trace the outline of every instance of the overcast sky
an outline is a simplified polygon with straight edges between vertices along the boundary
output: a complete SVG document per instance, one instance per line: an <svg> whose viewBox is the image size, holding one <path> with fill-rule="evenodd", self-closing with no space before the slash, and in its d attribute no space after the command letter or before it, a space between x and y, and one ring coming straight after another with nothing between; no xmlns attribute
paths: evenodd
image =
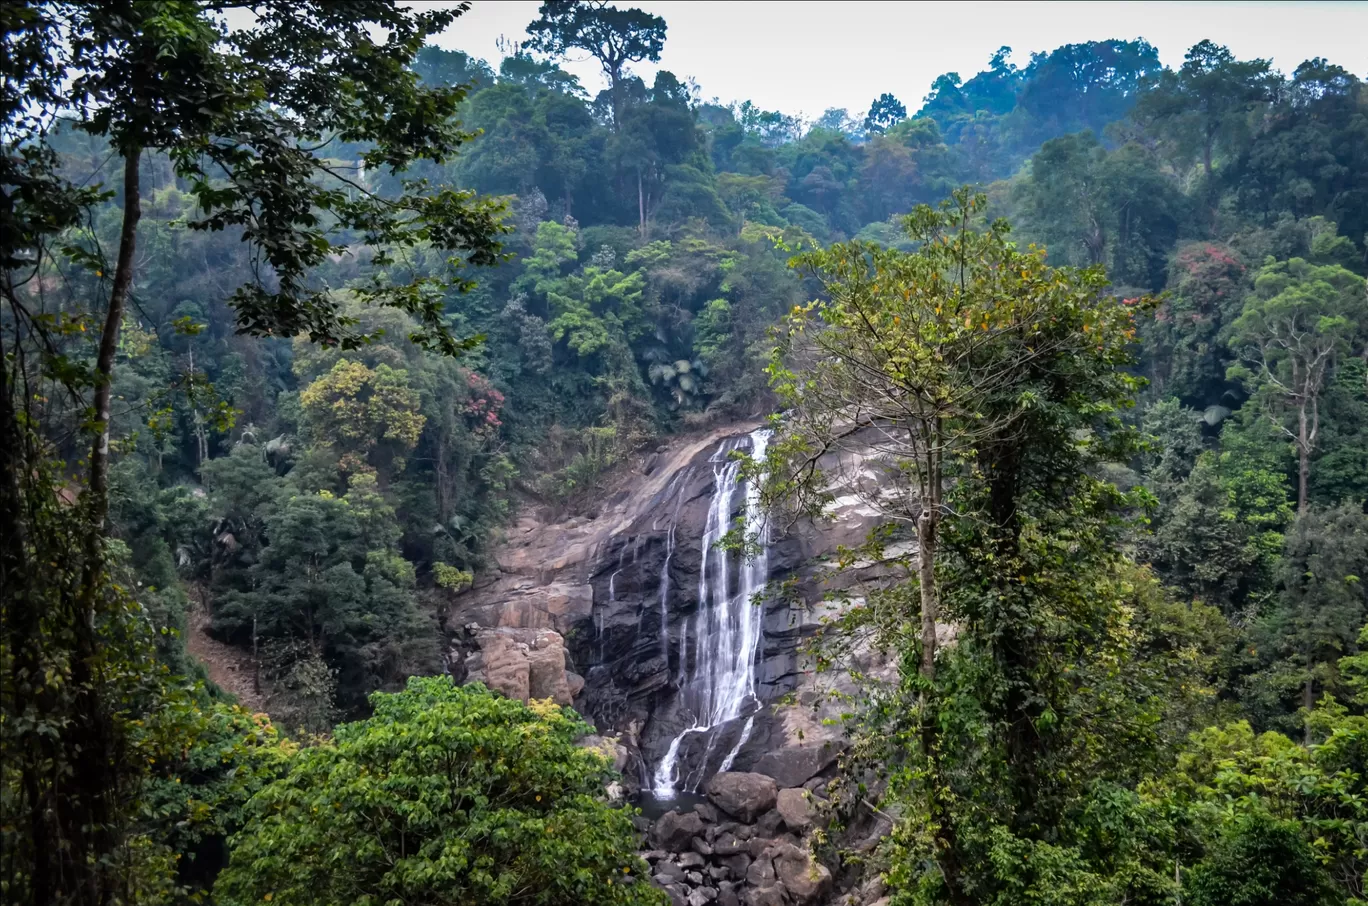
<svg viewBox="0 0 1368 906"><path fill-rule="evenodd" d="M1165 65L1180 65L1186 49L1206 37L1226 45L1240 58L1265 57L1286 74L1309 57L1320 56L1368 78L1368 2L979 2L907 2L708 0L620 0L619 7L637 6L665 18L669 28L660 67L700 83L703 99L752 100L763 108L816 118L828 107L845 107L862 114L875 96L890 90L913 112L938 74L954 70L966 78L985 67L994 50L1006 44L1014 49L1013 62L1023 66L1031 53L1087 40L1144 38L1156 46ZM475 0L474 5L439 42L486 59L498 68L498 39L525 40L525 26L537 16L538 0ZM578 61L566 65L593 91L604 85L595 61ZM633 70L650 82L657 66L638 63Z"/></svg>

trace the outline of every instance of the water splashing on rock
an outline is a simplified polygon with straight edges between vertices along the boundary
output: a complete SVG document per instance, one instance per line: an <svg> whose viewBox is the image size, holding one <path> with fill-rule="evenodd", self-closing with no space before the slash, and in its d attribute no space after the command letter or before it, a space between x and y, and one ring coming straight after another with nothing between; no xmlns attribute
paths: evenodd
<svg viewBox="0 0 1368 906"><path fill-rule="evenodd" d="M733 441L724 441L713 455L714 485L703 536L697 612L694 621L695 655L691 670L687 671L681 648L681 693L687 713L692 713L693 724L673 739L652 780L653 793L657 799L672 799L680 785L679 758L681 744L691 735L707 735L703 763L682 785L696 791L716 742L715 729L750 712L738 741L722 761L728 768L749 736L758 702L756 694L756 658L762 635L762 610L753 600L768 580L768 536L758 481L740 481L740 463L729 457L732 450L740 447ZM744 489L743 551L731 551L718 544L729 531L736 494ZM771 432L759 428L748 436L751 458L763 460Z"/></svg>

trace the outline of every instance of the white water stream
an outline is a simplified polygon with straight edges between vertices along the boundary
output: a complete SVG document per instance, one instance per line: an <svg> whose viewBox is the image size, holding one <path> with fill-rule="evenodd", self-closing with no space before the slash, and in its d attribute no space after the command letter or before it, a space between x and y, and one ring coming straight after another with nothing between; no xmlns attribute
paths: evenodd
<svg viewBox="0 0 1368 906"><path fill-rule="evenodd" d="M727 770L749 737L758 700L755 689L755 664L762 633L762 608L752 601L768 580L768 537L758 483L739 481L740 464L728 457L735 444L725 441L711 458L714 470L714 488L703 535L698 597L699 608L694 618L695 654L693 668L679 685L687 707L692 711L694 724L674 738L654 774L652 785L655 799L672 799L681 783L678 763L680 746L686 736L705 733L752 710L737 742L721 762ZM748 548L754 540L759 548L748 553L726 551L717 544L729 530L734 496L744 486L744 536ZM751 458L764 459L771 432L759 428L749 436ZM681 675L687 671L684 663L686 628L681 633ZM700 779L715 741L709 734ZM738 588L730 587L734 562Z"/></svg>

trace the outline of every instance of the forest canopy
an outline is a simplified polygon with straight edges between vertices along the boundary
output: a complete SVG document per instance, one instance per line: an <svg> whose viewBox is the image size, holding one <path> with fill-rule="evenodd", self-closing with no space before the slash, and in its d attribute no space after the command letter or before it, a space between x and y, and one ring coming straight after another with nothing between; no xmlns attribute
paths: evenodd
<svg viewBox="0 0 1368 906"><path fill-rule="evenodd" d="M574 742L590 729L568 710L512 702L447 678L447 618L522 506L591 514L609 483L669 437L769 416L775 428L767 499L776 510L820 511L818 459L857 427L895 426L920 559L900 582L832 624L833 646L870 634L899 655L894 686L857 703L846 769L859 803L897 817L873 864L898 904L1335 904L1368 897L1368 83L1320 57L1285 72L1204 39L1173 68L1142 38L996 51L972 76L941 74L920 102L881 91L864 110L829 109L815 120L712 97L683 73L636 74L666 47L669 23L652 11L578 0L549 0L501 61L460 52L464 4L29 0L4 6L3 154L0 158L0 698L0 896L33 904L504 902L655 902L628 812L603 800L610 767ZM187 646L201 636L242 667L230 689ZM561 67L569 54L597 62L607 85L596 94ZM363 852L350 830L373 818L377 844ZM956 626L956 644L938 647L938 623ZM883 535L857 553L885 555Z"/></svg>

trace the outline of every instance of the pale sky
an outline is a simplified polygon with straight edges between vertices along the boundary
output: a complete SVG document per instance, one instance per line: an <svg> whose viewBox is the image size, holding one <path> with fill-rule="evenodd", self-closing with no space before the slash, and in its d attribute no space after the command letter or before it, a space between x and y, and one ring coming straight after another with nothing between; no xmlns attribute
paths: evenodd
<svg viewBox="0 0 1368 906"><path fill-rule="evenodd" d="M1144 38L1156 46L1165 65L1178 66L1188 48L1206 37L1227 46L1240 58L1266 57L1287 75L1307 58L1320 56L1368 79L1368 2L898 2L787 0L617 0L620 7L637 6L664 18L669 28L660 67L700 83L703 99L752 100L763 108L816 118L828 107L845 107L862 116L875 96L890 90L913 112L938 74L955 70L966 79L985 67L994 50L1006 44L1014 49L1013 63L1024 66L1032 52L1089 40ZM525 40L525 26L537 17L538 0L477 0L438 43L485 58L498 69L498 39ZM589 60L566 65L592 91L604 85L596 62ZM657 65L636 63L634 71L650 82Z"/></svg>

